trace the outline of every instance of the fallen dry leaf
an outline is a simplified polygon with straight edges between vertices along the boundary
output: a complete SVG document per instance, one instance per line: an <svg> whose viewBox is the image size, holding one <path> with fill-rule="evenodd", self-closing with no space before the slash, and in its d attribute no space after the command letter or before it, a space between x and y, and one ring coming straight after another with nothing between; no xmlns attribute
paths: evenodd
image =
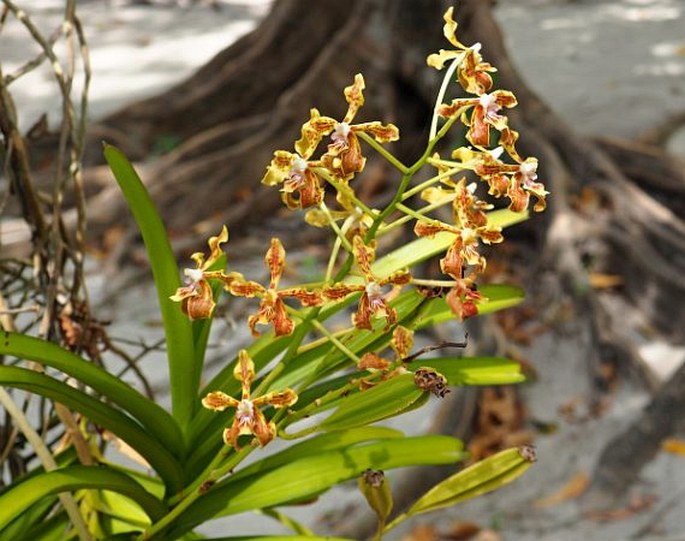
<svg viewBox="0 0 685 541"><path fill-rule="evenodd" d="M503 541L502 536L494 530L490 529L481 530L474 540L475 541Z"/></svg>
<svg viewBox="0 0 685 541"><path fill-rule="evenodd" d="M437 531L435 527L431 525L423 523L420 523L412 529L412 531L407 535L403 537L401 541L437 541L438 537Z"/></svg>
<svg viewBox="0 0 685 541"><path fill-rule="evenodd" d="M564 503L579 497L588 488L590 481L590 476L585 472L578 472L559 490L547 496L537 500L533 503L533 507L537 509L550 507Z"/></svg>
<svg viewBox="0 0 685 541"><path fill-rule="evenodd" d="M454 541L468 541L473 539L475 535L481 531L481 527L477 523L462 521L457 521L450 526L449 531L442 537Z"/></svg>
<svg viewBox="0 0 685 541"><path fill-rule="evenodd" d="M650 509L657 500L656 495L644 495L633 497L628 505L624 507L604 511L600 511L588 513L588 517L598 522L612 522L629 518L637 513Z"/></svg>
<svg viewBox="0 0 685 541"><path fill-rule="evenodd" d="M600 273L598 272L591 272L588 277L590 286L595 289L608 289L620 286L624 283L623 279L620 275Z"/></svg>
<svg viewBox="0 0 685 541"><path fill-rule="evenodd" d="M662 442L662 450L669 453L676 454L681 456L685 456L685 440L677 439L667 439Z"/></svg>
<svg viewBox="0 0 685 541"><path fill-rule="evenodd" d="M508 386L487 387L482 390L478 403L478 414L475 421L474 434L469 443L468 449L471 456L470 462L475 462L508 447L531 443L534 436L533 432L524 427L526 419L525 411L517 395L514 387Z"/></svg>

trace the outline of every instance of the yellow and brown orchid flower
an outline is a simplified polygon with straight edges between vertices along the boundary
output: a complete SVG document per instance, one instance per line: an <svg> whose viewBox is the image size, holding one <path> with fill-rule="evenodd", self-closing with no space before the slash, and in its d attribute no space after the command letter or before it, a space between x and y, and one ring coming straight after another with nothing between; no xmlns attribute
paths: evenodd
<svg viewBox="0 0 685 541"><path fill-rule="evenodd" d="M242 435L254 435L259 445L264 446L276 437L276 425L272 422L268 422L260 408L261 406L270 405L277 409L291 406L297 401L298 397L294 390L289 389L279 392L271 392L255 398L251 396L251 386L255 376L254 363L245 350L241 350L233 373L235 378L241 383L242 391L241 401L221 391L210 392L202 400L202 404L205 408L221 412L228 408L235 408L236 410L232 425L224 430L223 439L226 444L239 451L238 438Z"/></svg>
<svg viewBox="0 0 685 541"><path fill-rule="evenodd" d="M248 325L254 337L261 335L256 329L257 325L273 324L276 336L290 335L295 325L288 315L283 298L294 297L305 307L316 306L323 303L323 297L319 291L310 291L301 287L278 289L279 283L285 267L285 251L279 239L272 237L270 246L265 257L265 264L270 270L271 278L268 288L256 282L247 280L240 273L230 273L231 279L226 288L231 294L250 298L257 297L261 299L260 305L257 313L248 318Z"/></svg>
<svg viewBox="0 0 685 541"><path fill-rule="evenodd" d="M522 212L528 209L531 193L536 199L533 210L537 212L543 211L546 207L546 198L547 192L544 185L537 181L537 172L538 162L536 158L530 157L513 164L503 163L498 157L498 153L484 153L481 161L475 165L474 172L490 185L489 193L498 197L505 195L510 199L509 209L515 212Z"/></svg>
<svg viewBox="0 0 685 541"><path fill-rule="evenodd" d="M445 181L447 185L452 187L454 225L436 220L421 220L416 222L414 231L417 236L424 237L431 237L440 232L446 231L455 234L455 239L440 262L442 272L451 276L456 280L461 280L464 276L465 265L472 265L474 274L479 274L485 270L486 260L479 252L479 243L492 244L502 242L503 238L499 227L489 225L485 212L490 206L477 199L473 192L476 184L466 185L466 180L463 178L455 184ZM421 195L430 202L432 191ZM448 191L443 189L440 193L441 196Z"/></svg>
<svg viewBox="0 0 685 541"><path fill-rule="evenodd" d="M316 166L322 166L320 162L312 161L306 156L281 150L277 150L261 182L269 186L281 185L282 199L289 209L303 209L318 205L323 201L324 193L320 178L316 172Z"/></svg>
<svg viewBox="0 0 685 541"><path fill-rule="evenodd" d="M438 112L441 117L449 118L460 113L463 123L469 127L466 137L474 146L486 148L490 146L490 127L494 128L501 133L508 129L508 118L498 113L503 108L513 108L518 104L513 92L502 90L497 90L490 93L484 93L475 98L456 98L449 104L444 104L439 107ZM473 107L470 116L462 112L464 107Z"/></svg>
<svg viewBox="0 0 685 541"><path fill-rule="evenodd" d="M390 142L399 139L399 129L392 124L383 124L377 121L354 124L352 122L358 111L364 104L363 91L365 87L364 77L360 74L356 74L352 85L345 88L344 93L348 106L348 110L341 122L326 116L322 116L317 109L311 109L309 121L303 125L301 138L296 142L295 147L298 153L303 156L311 155L317 147L324 136L331 135L332 142L328 145L328 149L321 159L322 164L334 175L342 180L349 180L354 174L363 170L365 163L360 144L356 134L360 132L368 133L381 143Z"/></svg>
<svg viewBox="0 0 685 541"><path fill-rule="evenodd" d="M362 292L357 312L352 315L352 322L355 328L372 330L371 316L385 317L386 321L385 330L389 329L397 320L397 312L385 303L383 288L389 285L400 287L407 284L411 281L411 274L407 270L398 271L380 279L375 277L371 270L371 265L376 257L374 249L364 244L362 237L356 236L353 240L354 258L364 278L365 284L354 284L338 283L323 289L323 295L327 298L334 301L341 300L351 293Z"/></svg>
<svg viewBox="0 0 685 541"><path fill-rule="evenodd" d="M223 254L220 245L228 241L228 228L224 226L218 236L209 237L208 244L211 253L206 259L203 252L192 253L191 258L195 263L197 267L184 269L184 273L186 285L178 288L175 294L169 297L172 301L181 302L181 309L191 320L209 318L212 314L216 305L209 280L214 279L220 280L227 285L232 279L219 270L213 271L209 270Z"/></svg>
<svg viewBox="0 0 685 541"><path fill-rule="evenodd" d="M453 8L449 7L444 16L445 24L443 28L444 35L456 50L441 50L428 56L427 61L428 65L440 70L449 62L458 59L459 63L457 70L458 80L467 93L479 95L484 94L492 87L493 81L490 73L498 71L491 65L483 61L480 54L481 44L477 43L470 47L463 45L456 37L457 24L453 19Z"/></svg>

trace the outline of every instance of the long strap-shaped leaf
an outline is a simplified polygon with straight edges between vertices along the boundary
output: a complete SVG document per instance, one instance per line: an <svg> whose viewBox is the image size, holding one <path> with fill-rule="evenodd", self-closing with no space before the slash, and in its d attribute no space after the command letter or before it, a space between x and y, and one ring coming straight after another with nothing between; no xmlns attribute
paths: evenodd
<svg viewBox="0 0 685 541"><path fill-rule="evenodd" d="M283 535L281 536L246 536L232 537L210 538L205 539L205 541L354 541L348 538L330 537L295 535L291 536Z"/></svg>
<svg viewBox="0 0 685 541"><path fill-rule="evenodd" d="M175 302L170 301L169 297L181 285L175 257L170 245L163 222L150 196L133 167L121 151L111 145L105 144L104 155L126 199L141 232L147 252L156 286L165 333L167 350L173 415L185 432L197 405L197 395L202 367L195 359L193 344L194 337L191 324Z"/></svg>
<svg viewBox="0 0 685 541"><path fill-rule="evenodd" d="M165 514L166 508L159 500L146 491L136 482L124 474L102 467L92 467L76 465L34 476L14 486L0 495L0 531L24 511L44 497L62 492L89 488L115 491L127 496L139 504L152 520L157 520Z"/></svg>
<svg viewBox="0 0 685 541"><path fill-rule="evenodd" d="M25 390L56 401L81 413L98 425L110 430L143 456L158 473L164 481L170 492L174 492L181 488L182 469L179 463L163 445L148 434L136 421L119 410L44 374L18 367L0 366L0 384Z"/></svg>
<svg viewBox="0 0 685 541"><path fill-rule="evenodd" d="M61 371L106 397L110 401L118 405L138 420L150 434L157 438L171 452L183 450L183 439L178 424L168 412L158 405L145 397L134 389L98 366L52 343L28 336L14 333L4 333L0 342L0 355L10 355L37 362Z"/></svg>
<svg viewBox="0 0 685 541"><path fill-rule="evenodd" d="M421 464L448 464L463 460L466 456L459 440L446 436L422 436L409 438L392 439L325 452L295 460L278 468L234 481L229 479L220 483L186 509L179 517L165 539L176 538L212 517L234 514L255 509L261 509L303 500L318 495L334 485L359 476L366 468L385 469Z"/></svg>

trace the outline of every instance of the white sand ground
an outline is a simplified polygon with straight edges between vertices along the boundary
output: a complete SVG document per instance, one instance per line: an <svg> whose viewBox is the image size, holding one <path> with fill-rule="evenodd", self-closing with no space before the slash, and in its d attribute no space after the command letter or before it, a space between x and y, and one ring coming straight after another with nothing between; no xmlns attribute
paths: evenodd
<svg viewBox="0 0 685 541"><path fill-rule="evenodd" d="M531 86L550 103L571 126L583 133L635 137L685 109L685 0L501 0L496 10L515 61ZM654 507L623 519L602 523L584 518L574 502L538 511L530 503L564 485L577 472L590 470L608 436L622 429L647 398L626 389L618 392L606 416L575 424L567 422L557 414L558 406L587 392L587 382L578 375L583 372L584 352L575 347L577 329L570 328L565 336L547 335L538 340L528 355L538 371L540 382L527 388L529 415L559 423L556 434L537 438L540 461L523 479L502 492L433 516L435 523L446 529L453 520L472 520L485 525L498 524L502 540L601 541L638 539L660 541L685 541L685 458L663 453L644 471L635 493L659 495ZM89 41L94 74L91 90L91 117L98 118L125 103L154 93L179 80L255 24L268 11L268 0L222 0L219 12L202 4L192 7L133 7L93 0L78 3ZM109 309L117 324L113 335L154 339L159 331L143 324L156 318L153 302L139 303L141 297L153 299L149 284L141 284ZM54 86L47 71L39 71L14 86L23 126L29 127L43 111L50 111L50 122L57 122ZM6 75L33 54L22 28L10 23L0 34L0 61ZM42 26L51 27L61 8L61 0L26 0L21 4ZM682 363L684 351L653 343L644 344L656 371ZM216 522L204 529L207 533L229 535L238 524L241 533L260 532L267 518ZM340 509L357 498L353 487L344 487L321 499L320 512ZM565 371L550 370L546 361L555 356L567 358ZM673 152L685 157L685 138L681 134L672 141ZM311 509L298 509L293 514L309 523L315 523ZM410 424L419 429L425 419L414 417ZM94 275L95 297L99 295L98 277ZM161 359L151 356L145 363L151 366Z"/></svg>

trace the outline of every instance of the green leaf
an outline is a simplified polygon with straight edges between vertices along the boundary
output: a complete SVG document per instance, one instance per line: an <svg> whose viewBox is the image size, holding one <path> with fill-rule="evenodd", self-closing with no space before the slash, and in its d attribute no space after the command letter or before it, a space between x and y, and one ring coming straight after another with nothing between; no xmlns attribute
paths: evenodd
<svg viewBox="0 0 685 541"><path fill-rule="evenodd" d="M140 505L152 520L159 520L166 512L165 506L156 498L147 492L137 483L124 475L104 467L98 467L77 465L55 470L30 478L23 482L18 483L0 495L0 530L27 509L46 496L82 489L102 489L111 490L126 495Z"/></svg>
<svg viewBox="0 0 685 541"><path fill-rule="evenodd" d="M519 383L525 381L525 377L521 372L520 364L509 359L496 357L440 357L414 361L408 364L409 370L414 371L423 366L431 367L446 377L449 385L498 385Z"/></svg>
<svg viewBox="0 0 685 541"><path fill-rule="evenodd" d="M327 431L343 430L360 426L364 426L402 413L425 403L429 394L418 388L414 382L414 374L403 374L384 381L361 393L356 393L343 399L337 409L319 425L319 429Z"/></svg>
<svg viewBox="0 0 685 541"><path fill-rule="evenodd" d="M358 443L389 439L395 439L404 437L400 431L385 427L371 427L367 426L350 430L321 434L290 446L276 454L268 456L234 473L232 477L232 481L259 474L275 469L295 460L327 451L331 451L348 447Z"/></svg>
<svg viewBox="0 0 685 541"><path fill-rule="evenodd" d="M534 448L527 446L505 450L484 459L466 468L436 485L415 502L406 513L407 517L422 513L434 511L483 494L496 489L509 483L524 473L536 460Z"/></svg>
<svg viewBox="0 0 685 541"><path fill-rule="evenodd" d="M150 518L139 505L127 497L120 493L108 490L104 490L99 493L98 504L95 509L102 514L107 515L118 520L122 523L142 529L148 527L151 523ZM112 533L119 533L115 531Z"/></svg>
<svg viewBox="0 0 685 541"><path fill-rule="evenodd" d="M175 257L169 242L164 225L150 196L132 165L120 150L110 145L104 144L104 155L126 199L141 232L150 263L156 287L165 334L168 359L172 410L174 416L185 431L197 406L196 396L198 391L202 366L196 359L193 348L194 342L192 326L177 304L169 299L181 284Z"/></svg>
<svg viewBox="0 0 685 541"><path fill-rule="evenodd" d="M348 538L332 537L328 536L324 537L316 536L294 535L292 536L242 536L232 537L208 538L204 541L355 541Z"/></svg>
<svg viewBox="0 0 685 541"><path fill-rule="evenodd" d="M27 507L6 526L0 530L0 541L14 541L18 539L32 539L27 534L30 529L43 521L55 504L57 497L56 495L52 497L46 497L35 503Z"/></svg>
<svg viewBox="0 0 685 541"><path fill-rule="evenodd" d="M435 435L385 440L376 443L356 445L337 450L324 452L292 461L276 469L235 480L231 478L216 484L209 492L192 504L180 515L165 539L172 539L213 517L238 513L301 501L316 496L332 486L356 477L367 468L386 469L421 464L449 464L462 460L467 455L462 451L463 445L459 440L446 436Z"/></svg>
<svg viewBox="0 0 685 541"><path fill-rule="evenodd" d="M102 395L129 413L139 421L149 433L159 440L169 451L181 454L183 447L183 440L178 424L168 412L116 377L110 374L98 366L52 343L25 335L5 332L0 340L0 355L11 355L57 369L68 375Z"/></svg>
<svg viewBox="0 0 685 541"><path fill-rule="evenodd" d="M70 520L66 512L62 511L55 513L34 525L23 537L9 537L6 541L13 541L16 539L34 539L42 541L64 541L65 533L70 527ZM3 533L7 530L2 529Z"/></svg>
<svg viewBox="0 0 685 541"><path fill-rule="evenodd" d="M114 407L100 401L64 383L57 381L45 374L18 367L0 366L0 384L25 390L53 400L81 413L96 424L110 430L144 457L159 474L172 492L178 491L181 487L182 468L170 452L133 419Z"/></svg>

